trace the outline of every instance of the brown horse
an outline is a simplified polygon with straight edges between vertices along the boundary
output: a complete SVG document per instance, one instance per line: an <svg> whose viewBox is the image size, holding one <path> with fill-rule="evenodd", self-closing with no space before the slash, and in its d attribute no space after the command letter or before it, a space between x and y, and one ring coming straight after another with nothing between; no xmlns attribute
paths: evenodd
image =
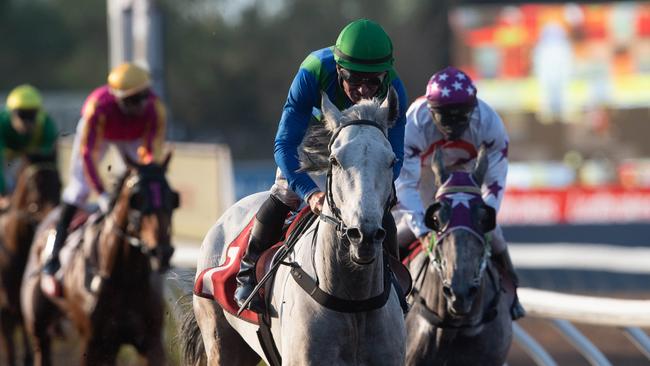
<svg viewBox="0 0 650 366"><path fill-rule="evenodd" d="M83 354L80 365L113 365L121 344L130 344L152 365L164 365L165 357L162 342L162 329L164 305L161 273L168 269L173 249L171 242L171 228L172 212L179 206L179 196L168 184L165 175L170 156L169 154L162 165L151 163L143 166L127 160L128 170L117 185L115 198L110 211L104 216L98 213L91 216L83 226L70 234L61 256L63 276L61 298L48 297L42 291L39 283L43 249L56 223L58 212L53 212L38 228L22 287L22 309L27 329L32 338L36 365L51 365L51 336L49 331L61 316L69 317L81 336Z"/></svg>
<svg viewBox="0 0 650 366"><path fill-rule="evenodd" d="M480 189L488 164L485 149L481 149L477 158L477 164L472 172L446 172L438 149L434 156L434 171L437 186L436 201L426 212L426 224L436 232L433 242L414 258L409 267L415 280L412 298L413 306L406 319L407 334L406 365L501 365L505 362L512 339L512 324L510 309L513 299L513 291L504 291L506 281L502 281L490 258L490 246L485 234L495 228L495 211L483 202Z"/></svg>
<svg viewBox="0 0 650 366"><path fill-rule="evenodd" d="M22 326L22 318L20 310L20 285L37 224L59 203L61 185L58 172L56 168L56 156L54 154L45 156L28 156L19 173L15 190L12 196L9 208L4 212L0 214L0 321L1 327L0 340L5 357L4 361L8 365L12 366L16 364L16 352L14 346L13 335L16 327L20 327L22 334L25 364L31 363L31 354L25 330Z"/></svg>

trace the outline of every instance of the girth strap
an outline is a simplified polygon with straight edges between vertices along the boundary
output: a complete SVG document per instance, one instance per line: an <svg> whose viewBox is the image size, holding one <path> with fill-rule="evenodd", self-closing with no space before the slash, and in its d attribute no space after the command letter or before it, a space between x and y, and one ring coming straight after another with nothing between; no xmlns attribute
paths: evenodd
<svg viewBox="0 0 650 366"><path fill-rule="evenodd" d="M318 303L327 308L338 312L349 313L364 312L378 309L384 306L388 300L391 290L391 278L392 274L386 265L384 269L384 289L382 293L376 296L363 300L354 300L342 299L327 293L320 289L317 283L299 266L292 266L291 274L294 279L306 293Z"/></svg>

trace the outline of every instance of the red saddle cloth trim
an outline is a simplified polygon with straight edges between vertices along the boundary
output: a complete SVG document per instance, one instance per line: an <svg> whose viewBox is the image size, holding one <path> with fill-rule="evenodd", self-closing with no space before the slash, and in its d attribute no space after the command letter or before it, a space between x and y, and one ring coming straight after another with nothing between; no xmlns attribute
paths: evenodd
<svg viewBox="0 0 650 366"><path fill-rule="evenodd" d="M406 266L407 266L407 268L410 263L419 253L423 251L423 248L419 240L416 239L415 241L410 244L409 243L407 255L402 259L402 263Z"/></svg>
<svg viewBox="0 0 650 366"><path fill-rule="evenodd" d="M239 309L234 299L234 294L236 287L236 276L240 267L240 262L247 248L254 219L254 217L237 237L233 241L227 245L225 262L221 266L206 269L201 272L197 278L194 287L194 294L198 296L214 300L226 311L232 315L236 315ZM284 242L279 242L263 253L256 266L256 270L258 277L261 268L267 268L274 254L282 244ZM249 310L245 310L240 314L239 318L254 324L259 324L258 314ZM294 228L296 224L308 211L310 207L306 206L294 219L287 231L287 237ZM262 276L266 271L262 271Z"/></svg>

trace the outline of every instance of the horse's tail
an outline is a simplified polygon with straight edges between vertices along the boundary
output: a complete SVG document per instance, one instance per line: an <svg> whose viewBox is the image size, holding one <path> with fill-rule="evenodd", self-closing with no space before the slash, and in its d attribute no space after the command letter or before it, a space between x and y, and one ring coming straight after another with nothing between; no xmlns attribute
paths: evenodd
<svg viewBox="0 0 650 366"><path fill-rule="evenodd" d="M191 306L192 302L192 294L183 295L183 298L189 298L189 302L190 306L182 313L180 331L178 336L181 344L181 354L184 365L199 365L205 355L205 351L201 334L194 312Z"/></svg>

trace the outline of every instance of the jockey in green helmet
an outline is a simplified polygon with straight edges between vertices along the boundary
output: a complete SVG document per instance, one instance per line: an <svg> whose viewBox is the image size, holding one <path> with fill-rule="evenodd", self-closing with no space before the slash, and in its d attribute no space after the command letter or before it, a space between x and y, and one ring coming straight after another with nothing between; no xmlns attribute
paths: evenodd
<svg viewBox="0 0 650 366"><path fill-rule="evenodd" d="M275 159L278 166L275 183L271 189L269 198L263 203L256 215L247 251L242 260L237 280L238 286L234 296L240 307L252 292L255 282L255 263L265 249L280 239L283 224L289 211L298 209L303 201L309 204L312 211L319 214L325 195L307 173L299 170L298 149L311 120L320 120L321 92L326 93L331 101L342 111L363 99L384 98L390 87L394 88L398 96L399 112L396 123L388 132L388 138L397 159L393 172L394 180L398 176L402 165L405 118L407 99L404 86L393 67L393 47L390 38L378 23L365 19L359 19L347 25L340 33L334 46L319 49L308 55L301 65L293 81L284 107L275 141ZM384 245L390 253L397 257L396 227L392 216L389 212L384 218L383 225L387 233ZM257 297L249 304L250 310L261 311L263 305Z"/></svg>

